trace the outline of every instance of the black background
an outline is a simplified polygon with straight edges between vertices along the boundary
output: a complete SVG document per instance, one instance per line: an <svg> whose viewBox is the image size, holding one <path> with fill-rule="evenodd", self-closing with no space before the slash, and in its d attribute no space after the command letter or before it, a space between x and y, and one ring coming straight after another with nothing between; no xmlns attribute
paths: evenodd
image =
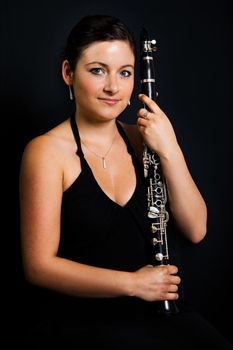
<svg viewBox="0 0 233 350"><path fill-rule="evenodd" d="M18 186L19 167L23 149L28 141L35 136L46 131L68 117L73 107L69 99L68 91L61 78L60 57L66 38L72 26L84 15L98 13L115 15L125 21L138 39L141 27L145 26L157 41L158 50L155 57L157 82L157 89L159 93L158 103L171 120L185 155L191 173L206 201L208 209L208 230L206 238L197 246L183 242L182 260L186 298L227 337L232 340L232 323L225 319L232 316L232 232L232 90L232 51L233 17L232 0L214 1L183 1L155 0L143 1L138 4L132 1L103 1L89 0L85 2L69 0L59 1L1 1L1 129L2 143L1 152L3 181L2 192L8 194L2 198L4 210L2 236L7 239L2 246L3 270L6 274L3 285L7 295L7 311L10 318L10 326L13 330L23 316L22 309L24 292L20 258ZM121 118L130 123L136 122L136 110L140 107L137 98L139 91L139 78L136 67L135 91L130 104Z"/></svg>

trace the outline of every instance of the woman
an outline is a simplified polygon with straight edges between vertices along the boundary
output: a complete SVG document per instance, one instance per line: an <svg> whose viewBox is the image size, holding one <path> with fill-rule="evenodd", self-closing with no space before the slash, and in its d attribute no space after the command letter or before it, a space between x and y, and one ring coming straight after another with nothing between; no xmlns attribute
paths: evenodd
<svg viewBox="0 0 233 350"><path fill-rule="evenodd" d="M169 319L156 316L158 301L179 299L179 285L181 281L176 264L153 267L150 260L146 215L146 193L142 167L142 146L144 142L159 155L168 190L170 212L177 227L192 243L199 243L206 235L206 205L190 174L170 121L157 104L144 94L138 98L151 112L142 107L138 112L137 125L128 125L116 119L127 108L133 89L136 51L133 39L126 26L119 19L109 16L85 16L72 30L68 38L62 65L62 75L76 106L74 115L43 135L36 137L26 146L22 160L20 180L21 232L23 265L26 279L36 290L36 304L40 302L37 312L41 314L31 326L27 344L39 347L50 344L69 349L98 345L107 349L152 349L155 345L170 346L167 335L168 331L180 345L205 344L210 345L218 343L224 346L224 340L197 315L184 311ZM199 332L200 340L196 343L192 338L194 332Z"/></svg>

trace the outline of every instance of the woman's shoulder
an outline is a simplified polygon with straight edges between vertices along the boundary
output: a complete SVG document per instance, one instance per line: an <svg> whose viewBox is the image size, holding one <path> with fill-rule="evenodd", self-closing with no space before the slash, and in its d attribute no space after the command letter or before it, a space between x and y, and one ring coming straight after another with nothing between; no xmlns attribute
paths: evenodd
<svg viewBox="0 0 233 350"><path fill-rule="evenodd" d="M50 161L53 162L59 159L68 147L71 147L72 142L71 133L68 127L68 122L66 120L44 133L35 137L28 142L25 147L23 153L22 161L29 161L33 163Z"/></svg>

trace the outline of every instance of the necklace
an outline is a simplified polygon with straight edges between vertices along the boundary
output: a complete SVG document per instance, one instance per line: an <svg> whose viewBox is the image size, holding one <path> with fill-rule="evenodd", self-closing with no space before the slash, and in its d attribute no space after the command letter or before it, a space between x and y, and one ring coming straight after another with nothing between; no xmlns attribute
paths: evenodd
<svg viewBox="0 0 233 350"><path fill-rule="evenodd" d="M100 155L98 154L92 150L81 140L81 142L90 152L96 156L96 157L101 158L103 168L106 169L107 167L106 158L109 153L111 150L117 135L117 133L116 133L110 146L107 151L104 155Z"/></svg>

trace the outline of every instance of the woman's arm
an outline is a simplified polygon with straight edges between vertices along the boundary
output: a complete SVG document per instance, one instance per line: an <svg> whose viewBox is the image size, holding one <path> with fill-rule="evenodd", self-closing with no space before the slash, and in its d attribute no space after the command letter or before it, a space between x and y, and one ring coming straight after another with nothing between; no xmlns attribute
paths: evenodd
<svg viewBox="0 0 233 350"><path fill-rule="evenodd" d="M128 273L123 273L91 267L58 257L57 254L60 236L60 220L61 204L63 189L63 174L61 158L58 145L54 146L49 136L41 136L28 144L24 152L22 160L20 176L20 197L21 219L21 234L23 265L26 277L31 283L63 292L70 295L101 296L113 296L126 294L126 282L123 283L123 278Z"/></svg>
<svg viewBox="0 0 233 350"><path fill-rule="evenodd" d="M140 95L140 100L148 106L150 111L147 119L143 118L143 114L145 113L145 109L140 109L138 113L138 128L147 146L158 154L166 181L169 200L169 205L172 213L177 224L186 237L192 242L197 243L203 239L206 233L207 211L205 202L192 178L187 166L184 156L176 138L174 130L168 118L155 102L144 95Z"/></svg>

